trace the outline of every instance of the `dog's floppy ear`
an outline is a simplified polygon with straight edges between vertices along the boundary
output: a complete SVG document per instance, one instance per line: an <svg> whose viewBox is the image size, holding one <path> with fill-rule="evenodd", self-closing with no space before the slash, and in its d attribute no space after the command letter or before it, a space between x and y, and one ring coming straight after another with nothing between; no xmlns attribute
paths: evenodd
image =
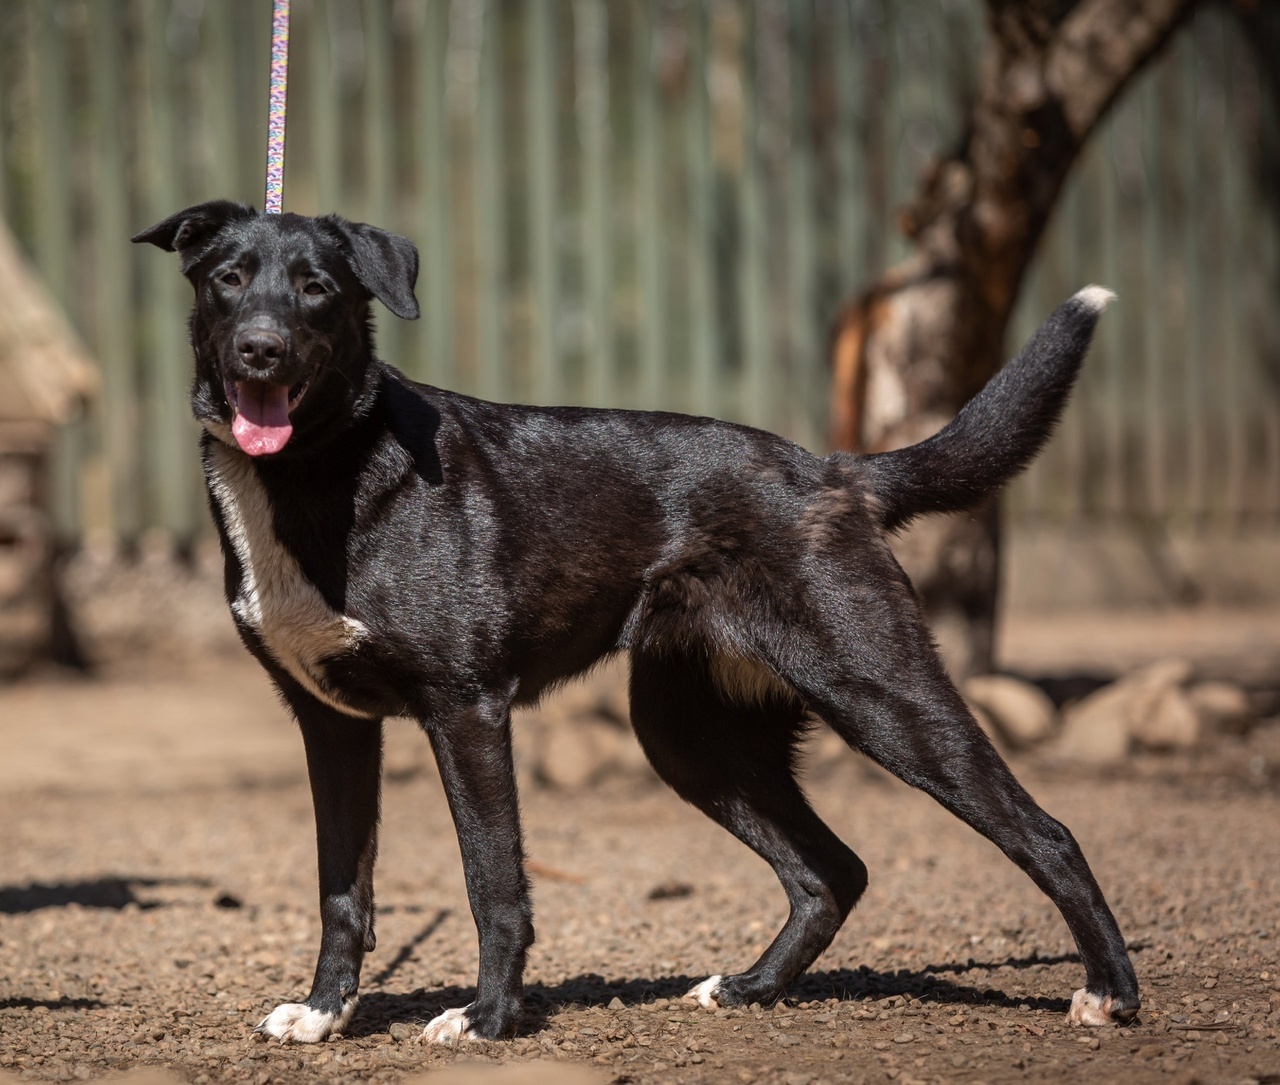
<svg viewBox="0 0 1280 1085"><path fill-rule="evenodd" d="M231 222L253 218L257 214L251 207L229 200L221 199L192 206L173 215L136 235L131 239L133 243L151 243L167 251L179 253L184 274L193 266L204 246L221 228Z"/></svg>
<svg viewBox="0 0 1280 1085"><path fill-rule="evenodd" d="M349 222L335 214L324 218L346 241L348 256L354 272L363 286L395 315L407 320L418 319L420 311L414 292L419 266L419 255L416 246L408 239L369 225Z"/></svg>

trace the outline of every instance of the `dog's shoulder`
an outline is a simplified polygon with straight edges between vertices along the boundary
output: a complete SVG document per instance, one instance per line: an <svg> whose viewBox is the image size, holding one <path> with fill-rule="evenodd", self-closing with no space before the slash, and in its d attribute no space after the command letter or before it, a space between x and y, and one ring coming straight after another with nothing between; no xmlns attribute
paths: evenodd
<svg viewBox="0 0 1280 1085"><path fill-rule="evenodd" d="M393 440L408 453L418 474L430 484L438 484L444 480L439 446L440 432L446 416L453 417L451 396L438 389L411 381L398 371L386 366L380 382L379 401L387 429Z"/></svg>

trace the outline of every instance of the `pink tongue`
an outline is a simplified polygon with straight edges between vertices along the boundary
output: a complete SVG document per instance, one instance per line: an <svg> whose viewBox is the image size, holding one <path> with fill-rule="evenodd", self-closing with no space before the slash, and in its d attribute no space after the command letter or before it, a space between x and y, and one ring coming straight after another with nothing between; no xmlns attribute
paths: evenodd
<svg viewBox="0 0 1280 1085"><path fill-rule="evenodd" d="M253 457L278 452L286 445L292 434L292 427L288 412L288 387L263 381L241 381L236 384L238 404L231 431L242 450Z"/></svg>

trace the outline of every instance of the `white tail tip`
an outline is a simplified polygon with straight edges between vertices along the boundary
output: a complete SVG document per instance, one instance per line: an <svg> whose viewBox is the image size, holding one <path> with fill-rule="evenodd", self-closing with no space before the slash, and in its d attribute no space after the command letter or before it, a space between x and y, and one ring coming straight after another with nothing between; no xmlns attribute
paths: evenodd
<svg viewBox="0 0 1280 1085"><path fill-rule="evenodd" d="M1095 312L1102 312L1117 295L1112 291L1100 285L1089 285L1082 289L1074 295L1074 299L1084 304Z"/></svg>

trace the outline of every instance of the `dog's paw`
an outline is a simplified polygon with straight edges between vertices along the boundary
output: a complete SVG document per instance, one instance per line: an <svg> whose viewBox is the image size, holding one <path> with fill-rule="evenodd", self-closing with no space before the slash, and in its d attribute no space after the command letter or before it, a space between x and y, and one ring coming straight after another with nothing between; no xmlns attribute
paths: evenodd
<svg viewBox="0 0 1280 1085"><path fill-rule="evenodd" d="M448 1009L429 1022L419 1038L419 1043L440 1044L459 1044L462 1040L477 1038L472 1030L472 1022L468 1013L470 1006Z"/></svg>
<svg viewBox="0 0 1280 1085"><path fill-rule="evenodd" d="M1097 1027L1118 1025L1122 1023L1120 1018L1116 1013L1113 999L1109 996L1094 994L1083 988L1074 993L1066 1019L1068 1024L1079 1027Z"/></svg>
<svg viewBox="0 0 1280 1085"><path fill-rule="evenodd" d="M279 1005L257 1025L254 1031L276 1038L284 1042L314 1043L324 1041L329 1035L341 1032L348 1023L355 1009L357 1000L353 998L345 1002L339 1014L314 1009L304 1004L288 1003Z"/></svg>
<svg viewBox="0 0 1280 1085"><path fill-rule="evenodd" d="M723 978L722 975L714 975L703 981L690 990L684 997L685 999L696 1000L703 1008L716 1009L720 1006L715 996L718 988Z"/></svg>

